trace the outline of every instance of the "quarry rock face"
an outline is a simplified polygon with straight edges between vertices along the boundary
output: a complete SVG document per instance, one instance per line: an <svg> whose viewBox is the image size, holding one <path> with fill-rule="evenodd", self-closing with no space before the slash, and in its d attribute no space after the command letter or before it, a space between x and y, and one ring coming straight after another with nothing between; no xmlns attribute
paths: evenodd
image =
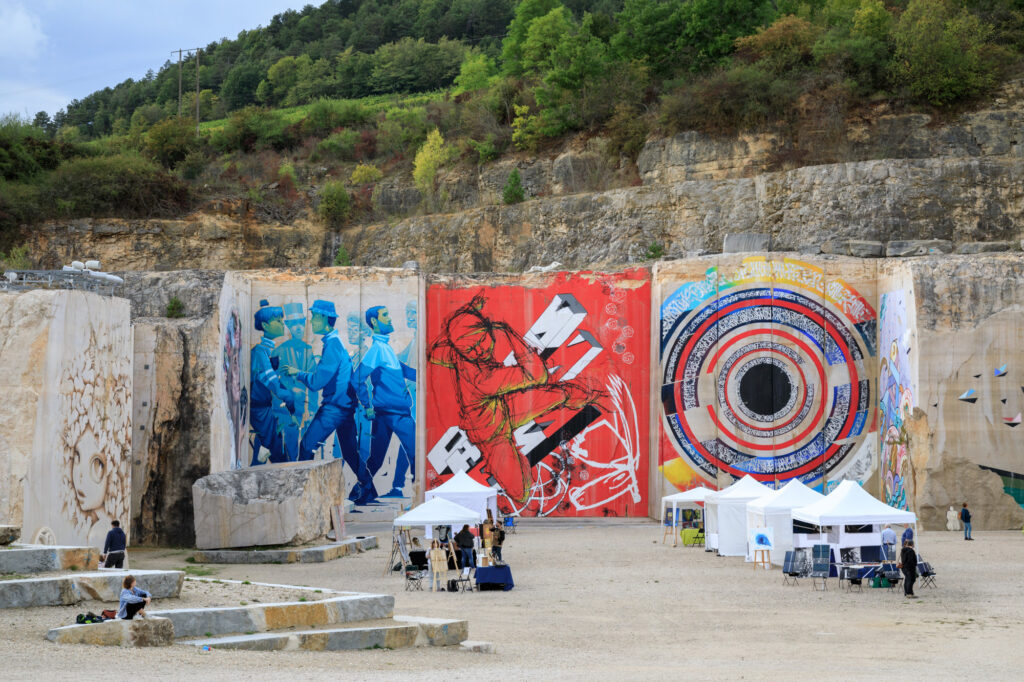
<svg viewBox="0 0 1024 682"><path fill-rule="evenodd" d="M277 464L212 474L197 481L193 486L195 517L196 548L209 549L266 545L301 545L323 537L331 527L330 508L344 502L343 460Z"/></svg>

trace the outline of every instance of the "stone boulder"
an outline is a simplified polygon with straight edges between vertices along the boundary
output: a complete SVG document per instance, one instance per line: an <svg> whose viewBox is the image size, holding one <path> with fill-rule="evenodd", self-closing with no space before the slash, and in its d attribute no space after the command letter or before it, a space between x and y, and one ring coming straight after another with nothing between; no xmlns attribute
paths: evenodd
<svg viewBox="0 0 1024 682"><path fill-rule="evenodd" d="M4 545L8 545L19 539L21 532L20 526L6 525L0 525L0 546Z"/></svg>
<svg viewBox="0 0 1024 682"><path fill-rule="evenodd" d="M193 486L196 544L197 549L211 549L268 545L301 545L324 537L331 526L330 508L344 503L345 491L342 459L326 461L274 464L212 474L198 480Z"/></svg>

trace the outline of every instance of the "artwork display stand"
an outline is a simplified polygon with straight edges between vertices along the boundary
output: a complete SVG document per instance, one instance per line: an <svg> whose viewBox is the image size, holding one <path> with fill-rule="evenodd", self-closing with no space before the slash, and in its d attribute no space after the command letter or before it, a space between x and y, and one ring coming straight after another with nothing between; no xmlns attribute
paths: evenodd
<svg viewBox="0 0 1024 682"><path fill-rule="evenodd" d="M755 571L759 565L766 570L770 570L769 550L765 549L758 549L753 551L754 565Z"/></svg>
<svg viewBox="0 0 1024 682"><path fill-rule="evenodd" d="M403 567L410 562L407 548L410 543L410 532L407 528L402 528L393 533L392 549L387 563L385 567L384 576L393 570L394 564L400 561Z"/></svg>

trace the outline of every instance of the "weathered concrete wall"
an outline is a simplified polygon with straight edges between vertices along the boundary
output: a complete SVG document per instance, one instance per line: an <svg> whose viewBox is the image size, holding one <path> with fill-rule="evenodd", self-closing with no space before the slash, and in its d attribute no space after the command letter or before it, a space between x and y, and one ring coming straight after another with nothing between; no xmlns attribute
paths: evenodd
<svg viewBox="0 0 1024 682"><path fill-rule="evenodd" d="M33 291L0 295L0 319L7 320L0 332L0 362L10 414L4 415L5 432L0 464L4 470L2 521L22 526L22 537L28 542L73 545L101 545L113 519L128 520L130 497L132 331L129 322L129 301L73 291Z"/></svg>

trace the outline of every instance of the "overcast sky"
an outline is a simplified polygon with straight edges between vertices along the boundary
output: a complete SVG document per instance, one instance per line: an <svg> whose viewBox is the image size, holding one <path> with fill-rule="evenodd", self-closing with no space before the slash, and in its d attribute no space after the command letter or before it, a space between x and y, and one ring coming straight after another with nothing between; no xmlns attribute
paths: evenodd
<svg viewBox="0 0 1024 682"><path fill-rule="evenodd" d="M0 0L0 114L12 112L32 117L42 109L52 115L70 101L129 78L140 79L151 69L157 71L174 49L204 46L223 37L235 38L240 31L267 25L273 16L287 9L299 9L306 4L321 5L321 0Z"/></svg>

